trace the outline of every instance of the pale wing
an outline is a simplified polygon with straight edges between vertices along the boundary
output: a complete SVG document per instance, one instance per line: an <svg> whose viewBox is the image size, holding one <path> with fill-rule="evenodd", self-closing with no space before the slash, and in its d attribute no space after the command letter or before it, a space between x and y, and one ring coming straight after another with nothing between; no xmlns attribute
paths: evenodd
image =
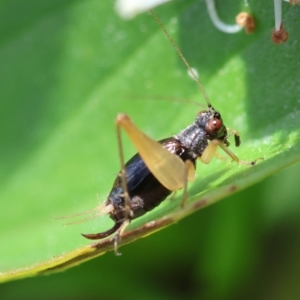
<svg viewBox="0 0 300 300"><path fill-rule="evenodd" d="M170 190L174 191L180 189L185 185L186 179L185 165L183 161L176 155L171 153L160 144L150 138L137 128L132 122L129 117L123 114L119 114L117 118L117 124L123 127L127 133L146 165L154 176L155 176L160 183Z"/></svg>

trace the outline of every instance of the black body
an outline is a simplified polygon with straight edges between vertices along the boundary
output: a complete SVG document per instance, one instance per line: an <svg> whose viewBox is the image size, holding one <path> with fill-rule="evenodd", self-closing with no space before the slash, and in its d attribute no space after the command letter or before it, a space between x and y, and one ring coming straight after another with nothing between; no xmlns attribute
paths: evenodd
<svg viewBox="0 0 300 300"><path fill-rule="evenodd" d="M131 219L134 219L153 209L157 206L173 192L163 186L148 169L139 154L136 154L126 163L125 167L127 186L129 194L132 214ZM125 216L124 207L124 197L120 196L123 192L121 180L122 180L120 172L115 181L112 189L108 197L107 204L112 203L115 209L111 214L111 218L116 221L124 220ZM188 160L192 161L195 165L195 160L181 143L173 137L170 137L159 141L163 147L167 149L171 152L179 156L183 161Z"/></svg>
<svg viewBox="0 0 300 300"><path fill-rule="evenodd" d="M135 154L125 165L125 169L127 185L130 201L130 216L126 215L125 203L123 194L121 171L118 175L113 185L113 187L106 201L106 205L112 204L114 209L110 214L111 219L115 221L115 225L110 229L104 232L95 234L86 234L85 237L91 239L100 239L106 237L115 232L119 229L125 220L131 220L139 217L155 208L173 192L162 185L148 169L139 154ZM211 107L206 111L201 111L198 115L193 124L189 126L173 137L164 139L159 142L162 146L175 155L178 155L183 161L190 160L196 168L196 159L201 156L208 145L209 140L217 139L228 146L226 126L225 128L220 114Z"/></svg>

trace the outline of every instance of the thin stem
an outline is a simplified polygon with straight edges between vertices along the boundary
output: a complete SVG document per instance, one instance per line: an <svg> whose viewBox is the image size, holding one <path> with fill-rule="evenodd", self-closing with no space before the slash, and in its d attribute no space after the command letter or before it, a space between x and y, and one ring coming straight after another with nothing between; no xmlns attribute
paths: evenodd
<svg viewBox="0 0 300 300"><path fill-rule="evenodd" d="M275 30L278 31L280 30L280 26L282 22L282 0L274 0L274 4L275 20Z"/></svg>

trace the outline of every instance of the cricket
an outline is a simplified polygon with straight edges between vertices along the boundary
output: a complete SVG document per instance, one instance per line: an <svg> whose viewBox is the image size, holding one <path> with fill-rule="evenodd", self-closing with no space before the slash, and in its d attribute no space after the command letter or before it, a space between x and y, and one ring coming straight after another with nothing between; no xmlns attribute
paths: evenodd
<svg viewBox="0 0 300 300"><path fill-rule="evenodd" d="M179 190L183 189L181 206L184 207L188 194L188 183L194 180L197 160L205 164L209 164L214 156L217 156L217 149L221 148L233 161L241 165L252 166L256 164L257 160L249 161L240 160L229 148L229 137L233 136L236 147L240 146L241 142L238 131L234 130L228 132L220 113L212 105L204 89L197 76L153 10L149 10L194 79L206 101L207 109L198 112L192 124L173 136L159 141L155 141L140 130L126 114L119 113L116 118L116 131L120 161L120 170L104 203L91 210L67 217L73 217L88 213L95 212L95 217L108 214L115 224L105 232L82 234L86 238L92 240L102 239L115 234L112 238L116 255L120 255L118 248L122 235L130 222L152 210L173 193ZM121 133L122 129L126 132L138 152L125 164Z"/></svg>

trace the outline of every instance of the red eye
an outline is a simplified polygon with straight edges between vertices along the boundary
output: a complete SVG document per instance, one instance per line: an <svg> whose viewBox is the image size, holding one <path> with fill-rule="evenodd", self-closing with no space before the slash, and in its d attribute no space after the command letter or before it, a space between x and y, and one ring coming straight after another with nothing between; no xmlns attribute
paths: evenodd
<svg viewBox="0 0 300 300"><path fill-rule="evenodd" d="M209 134L214 134L218 132L219 130L223 125L223 124L222 120L214 118L212 119L210 119L207 123L205 127L206 132Z"/></svg>

